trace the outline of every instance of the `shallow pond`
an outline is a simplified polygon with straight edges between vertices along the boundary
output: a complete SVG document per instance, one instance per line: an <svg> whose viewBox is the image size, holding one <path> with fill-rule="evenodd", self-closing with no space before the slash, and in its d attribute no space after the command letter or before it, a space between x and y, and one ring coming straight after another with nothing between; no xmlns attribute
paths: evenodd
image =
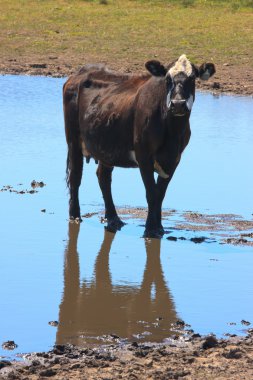
<svg viewBox="0 0 253 380"><path fill-rule="evenodd" d="M0 235L0 356L11 357L17 353L48 350L56 343L92 344L113 342L118 338L142 341L164 341L175 333L173 325L179 319L190 325L194 331L203 334L214 333L220 336L225 333L243 334L246 327L241 321L253 321L253 286L252 277L253 253L251 247L221 244L224 231L206 232L186 228L176 229L176 224L184 219L185 211L206 215L217 214L238 214L252 223L252 201L253 179L251 167L253 160L252 98L225 96L216 97L210 94L198 93L191 118L192 137L166 195L164 223L168 234L161 240L143 240L142 236L146 202L143 187L138 170L115 169L113 183L114 198L128 224L116 235L106 231L100 221L103 204L95 173L96 167L94 163L85 166L80 196L82 214L95 213L88 215L80 226L68 223L68 194L65 183L66 148L63 123L61 92L64 79L16 76L1 76L0 81L2 90L0 96L0 137L1 145L0 168L0 204L1 208ZM18 346L13 352L2 349L1 343L13 339ZM204 235L211 239L195 245L190 239ZM32 189L32 180L43 181L45 186ZM172 235L178 239L167 240Z"/></svg>

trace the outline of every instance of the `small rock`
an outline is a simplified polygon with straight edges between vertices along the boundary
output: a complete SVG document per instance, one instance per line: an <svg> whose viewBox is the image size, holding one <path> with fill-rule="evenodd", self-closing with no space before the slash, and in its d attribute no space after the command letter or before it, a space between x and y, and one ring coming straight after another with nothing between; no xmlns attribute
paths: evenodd
<svg viewBox="0 0 253 380"><path fill-rule="evenodd" d="M39 63L36 63L28 65L32 68L45 68L48 66L44 63L40 64Z"/></svg>
<svg viewBox="0 0 253 380"><path fill-rule="evenodd" d="M220 89L220 87L221 87L219 82L214 82L212 85L213 89Z"/></svg>
<svg viewBox="0 0 253 380"><path fill-rule="evenodd" d="M46 369L40 372L40 376L45 377L51 377L56 375L56 371L52 369L48 368L50 369Z"/></svg>
<svg viewBox="0 0 253 380"><path fill-rule="evenodd" d="M241 320L241 324L248 326L251 324L250 322L245 320Z"/></svg>
<svg viewBox="0 0 253 380"><path fill-rule="evenodd" d="M242 356L242 351L240 349L236 348L234 349L232 349L224 353L223 354L224 357L228 359L240 359Z"/></svg>
<svg viewBox="0 0 253 380"><path fill-rule="evenodd" d="M90 212L92 213L87 213L82 215L83 218L89 218L99 213L95 212Z"/></svg>
<svg viewBox="0 0 253 380"><path fill-rule="evenodd" d="M117 335L115 334L110 334L111 338L116 339L116 340L121 338Z"/></svg>
<svg viewBox="0 0 253 380"><path fill-rule="evenodd" d="M182 320L177 320L175 323L175 325L181 327L185 327L185 322Z"/></svg>
<svg viewBox="0 0 253 380"><path fill-rule="evenodd" d="M46 184L42 181L38 181L40 182L33 180L31 183L31 187L35 188L40 187L44 187L45 185Z"/></svg>
<svg viewBox="0 0 253 380"><path fill-rule="evenodd" d="M192 334L191 338L193 339L197 339L201 337L202 336L198 333L193 333L195 334Z"/></svg>
<svg viewBox="0 0 253 380"><path fill-rule="evenodd" d="M218 342L215 336L211 335L207 337L203 343L202 348L205 349L209 349L214 347L218 345Z"/></svg>
<svg viewBox="0 0 253 380"><path fill-rule="evenodd" d="M11 362L10 362L6 360L0 360L0 369L5 368L3 367L11 366Z"/></svg>
<svg viewBox="0 0 253 380"><path fill-rule="evenodd" d="M50 326L57 327L59 323L58 321L49 321L48 323Z"/></svg>
<svg viewBox="0 0 253 380"><path fill-rule="evenodd" d="M177 241L177 237L171 236L170 236L166 238L167 240L172 241Z"/></svg>
<svg viewBox="0 0 253 380"><path fill-rule="evenodd" d="M80 368L81 364L80 363L77 363L73 364L70 368L71 370Z"/></svg>
<svg viewBox="0 0 253 380"><path fill-rule="evenodd" d="M59 355L63 355L65 352L65 348L67 348L63 345L55 345L53 351L54 354Z"/></svg>
<svg viewBox="0 0 253 380"><path fill-rule="evenodd" d="M145 363L145 366L150 368L151 367L153 366L153 360L151 359L147 359Z"/></svg>
<svg viewBox="0 0 253 380"><path fill-rule="evenodd" d="M195 238L191 238L190 241L194 242L196 244L202 243L207 239L204 237L193 237Z"/></svg>
<svg viewBox="0 0 253 380"><path fill-rule="evenodd" d="M7 341L2 344L2 348L6 350L13 350L17 348L19 346L13 341Z"/></svg>
<svg viewBox="0 0 253 380"><path fill-rule="evenodd" d="M195 360L196 359L192 356L186 356L184 359L184 361L190 364L192 364Z"/></svg>
<svg viewBox="0 0 253 380"><path fill-rule="evenodd" d="M147 356L148 355L148 351L146 350L139 349L137 350L136 350L134 354L135 354L136 357L138 357L142 358Z"/></svg>

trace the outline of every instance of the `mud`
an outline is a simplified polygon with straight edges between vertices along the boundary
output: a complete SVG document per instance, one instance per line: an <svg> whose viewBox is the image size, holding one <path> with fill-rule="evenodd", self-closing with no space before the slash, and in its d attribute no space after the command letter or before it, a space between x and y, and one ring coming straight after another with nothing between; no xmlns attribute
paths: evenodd
<svg viewBox="0 0 253 380"><path fill-rule="evenodd" d="M218 339L214 336L200 337L197 333L181 339L171 339L165 344L153 344L149 343L141 344L135 343L122 345L114 344L92 348L80 348L70 345L55 345L50 352L24 355L24 361L11 363L4 360L0 361L0 379L34 380L51 378L59 380L69 379L99 379L103 380L122 379L154 379L158 380L177 379L193 380L198 379L251 379L253 375L253 336L251 330L245 338L234 337L229 339Z"/></svg>
<svg viewBox="0 0 253 380"><path fill-rule="evenodd" d="M13 350L17 348L19 346L13 341L9 341L11 340L4 342L2 344L2 348L5 350Z"/></svg>
<svg viewBox="0 0 253 380"><path fill-rule="evenodd" d="M225 64L221 65L216 65L216 75L207 82L201 81L197 81L197 88L206 91L210 91L217 94L226 93L242 95L249 95L253 96L253 69L249 67L233 65L231 64ZM4 63L0 64L0 74L6 74L50 76L58 78L63 77L67 77L72 74L81 67L76 67L75 62L63 63L59 62L58 57L53 57L53 59L49 58L47 62L37 63L24 62L20 63L15 59L9 60L6 64ZM139 72L144 71L142 64L132 66L132 62L126 62L124 67L118 66L116 62L112 66L108 65L110 68L124 72ZM91 62L83 62L85 64Z"/></svg>
<svg viewBox="0 0 253 380"><path fill-rule="evenodd" d="M43 188L45 185L46 184L42 181L38 182L34 180L33 180L30 185L32 189L23 188L21 189L14 188L13 186L9 185L4 185L1 189L0 187L0 192L6 192L20 194L34 194L38 192L38 190L34 190L38 188ZM23 184L21 183L16 186L20 187L24 185Z"/></svg>
<svg viewBox="0 0 253 380"><path fill-rule="evenodd" d="M165 230L165 236L168 234L167 240L173 241L182 240L189 241L196 244L207 243L231 244L234 245L253 246L253 220L245 220L242 216L233 214L206 214L189 211L186 211L182 213L174 210L163 211L163 219L169 218L173 218L173 224L171 228ZM125 221L129 218L145 219L148 211L144 208L122 208L117 211ZM205 232L207 236L200 235L198 234Z"/></svg>

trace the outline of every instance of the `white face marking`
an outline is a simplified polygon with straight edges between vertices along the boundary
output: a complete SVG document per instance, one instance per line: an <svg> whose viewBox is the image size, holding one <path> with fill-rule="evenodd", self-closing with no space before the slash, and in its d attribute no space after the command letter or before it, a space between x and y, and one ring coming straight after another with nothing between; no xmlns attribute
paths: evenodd
<svg viewBox="0 0 253 380"><path fill-rule="evenodd" d="M154 163L154 167L155 171L159 174L159 176L165 179L168 179L169 177L169 175L165 173L157 161L155 159Z"/></svg>
<svg viewBox="0 0 253 380"><path fill-rule="evenodd" d="M167 97L166 104L168 108L170 108L171 102L171 91L169 91L167 95Z"/></svg>
<svg viewBox="0 0 253 380"><path fill-rule="evenodd" d="M134 161L138 166L138 163L136 159L135 151L129 151L129 157L131 161Z"/></svg>
<svg viewBox="0 0 253 380"><path fill-rule="evenodd" d="M187 58L185 54L182 54L177 61L174 65L174 66L170 68L169 73L170 74L172 78L179 73L182 72L189 76L192 74L192 66L190 62Z"/></svg>
<svg viewBox="0 0 253 380"><path fill-rule="evenodd" d="M191 111L194 101L193 95L190 95L190 96L186 102L188 110Z"/></svg>

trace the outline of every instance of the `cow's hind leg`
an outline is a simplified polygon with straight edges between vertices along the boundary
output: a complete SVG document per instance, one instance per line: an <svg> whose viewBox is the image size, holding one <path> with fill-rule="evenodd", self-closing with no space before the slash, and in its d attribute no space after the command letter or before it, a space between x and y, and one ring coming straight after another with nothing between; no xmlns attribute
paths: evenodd
<svg viewBox="0 0 253 380"><path fill-rule="evenodd" d="M70 193L69 208L69 215L70 219L77 219L77 218L81 221L80 209L79 202L78 194L82 176L83 164L83 158L82 151L79 145L79 141L73 141L68 144L67 170L67 182L69 189Z"/></svg>
<svg viewBox="0 0 253 380"><path fill-rule="evenodd" d="M122 229L121 228L125 223L121 221L117 214L114 203L112 198L111 187L112 175L113 167L108 167L99 162L97 173L100 189L101 189L105 205L105 217L107 220L108 226L107 224L107 229L111 231L114 231Z"/></svg>

